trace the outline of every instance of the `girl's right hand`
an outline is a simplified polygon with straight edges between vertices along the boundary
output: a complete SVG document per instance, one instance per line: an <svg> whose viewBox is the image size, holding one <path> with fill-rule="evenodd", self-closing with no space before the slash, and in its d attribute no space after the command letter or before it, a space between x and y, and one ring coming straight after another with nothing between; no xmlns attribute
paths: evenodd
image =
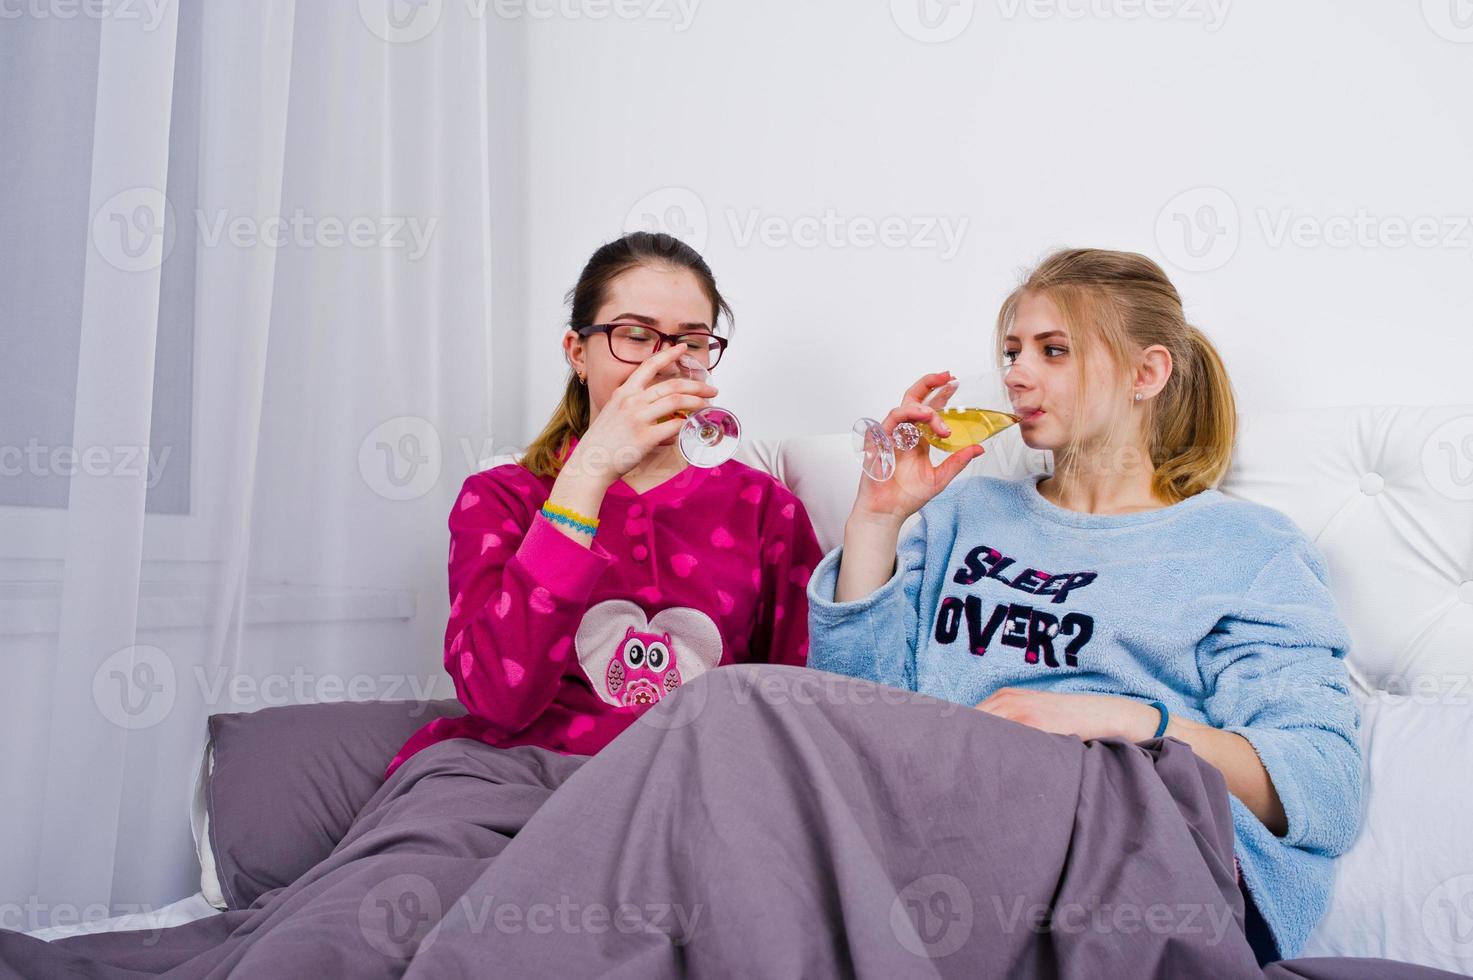
<svg viewBox="0 0 1473 980"><path fill-rule="evenodd" d="M967 447L950 455L939 465L932 465L929 444L923 439L909 451L896 448L896 469L890 480L876 481L862 474L859 491L851 516L866 523L898 526L944 489L972 461L986 451L980 444ZM927 425L943 438L950 434L950 429L935 410L922 401L953 379L949 371L925 375L907 390L900 405L891 411L882 422L883 429L893 437L895 427L904 422Z"/></svg>
<svg viewBox="0 0 1473 980"><path fill-rule="evenodd" d="M715 386L681 377L669 377L658 381L659 375L690 350L687 345L679 344L656 353L641 363L624 383L616 389L582 437L565 467L608 486L624 476L658 446L676 437L684 423L684 417L669 418L677 412L690 413L703 408L718 392Z"/></svg>

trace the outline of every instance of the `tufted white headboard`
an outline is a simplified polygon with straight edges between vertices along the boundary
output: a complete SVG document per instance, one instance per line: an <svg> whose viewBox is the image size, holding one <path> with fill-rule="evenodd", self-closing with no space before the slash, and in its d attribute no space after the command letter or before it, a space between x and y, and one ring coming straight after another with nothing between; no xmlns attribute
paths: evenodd
<svg viewBox="0 0 1473 980"><path fill-rule="evenodd" d="M1353 638L1347 661L1363 693L1372 689L1414 694L1468 684L1473 668L1473 405L1457 407L1367 407L1316 409L1241 416L1237 450L1222 492L1277 509L1293 519L1326 556L1338 605ZM848 434L746 441L737 458L776 476L804 501L825 552L837 545L859 482L859 467ZM967 472L1016 479L1051 471L1051 453L1027 448L1015 428L994 438Z"/></svg>

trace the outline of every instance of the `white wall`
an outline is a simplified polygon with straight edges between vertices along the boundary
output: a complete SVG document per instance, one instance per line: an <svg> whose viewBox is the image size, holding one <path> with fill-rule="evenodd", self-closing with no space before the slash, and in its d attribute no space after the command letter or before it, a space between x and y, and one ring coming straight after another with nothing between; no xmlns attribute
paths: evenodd
<svg viewBox="0 0 1473 980"><path fill-rule="evenodd" d="M1473 30L1461 31L1441 4L1301 3L1072 0L1061 5L1020 0L877 0L796 4L775 0L703 0L685 28L676 0L620 0L645 17L594 19L594 0L568 0L557 17L527 20L526 388L522 432L529 437L550 411L564 371L558 346L563 296L591 251L642 214L679 206L737 310L737 345L717 376L727 403L761 436L847 430L855 416L882 412L917 375L982 357L997 306L1024 266L1065 243L1139 250L1163 262L1187 300L1189 316L1220 344L1245 410L1366 403L1430 404L1469 401L1473 280L1473 134L1466 95L1473 90ZM795 232L794 219L832 212L845 219L966 222L960 248L859 246L853 234L837 248L740 236L752 214ZM1396 247L1396 224L1381 224L1368 246L1336 247L1276 235L1286 215L1328 236L1359 212L1376 220L1432 218L1437 243ZM1206 271L1193 271L1174 212L1192 219L1202 204L1218 205L1217 223L1239 233L1207 241ZM923 3L959 36L927 44L905 33Z"/></svg>

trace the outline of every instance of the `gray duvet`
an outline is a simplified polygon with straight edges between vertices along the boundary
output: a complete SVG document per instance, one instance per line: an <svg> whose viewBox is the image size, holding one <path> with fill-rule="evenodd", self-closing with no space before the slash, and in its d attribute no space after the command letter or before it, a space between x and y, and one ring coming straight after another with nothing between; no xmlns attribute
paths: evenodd
<svg viewBox="0 0 1473 980"><path fill-rule="evenodd" d="M596 757L570 757L535 748L496 749L466 739L437 743L411 759L370 799L332 854L293 883L264 894L253 906L170 929L73 937L49 943L0 930L0 977L535 977L1179 977L1432 978L1452 974L1383 960L1302 959L1259 967L1244 933L1244 904L1233 870L1231 817L1223 777L1178 740L1080 742L915 694L802 668L763 666L713 670L662 702Z"/></svg>

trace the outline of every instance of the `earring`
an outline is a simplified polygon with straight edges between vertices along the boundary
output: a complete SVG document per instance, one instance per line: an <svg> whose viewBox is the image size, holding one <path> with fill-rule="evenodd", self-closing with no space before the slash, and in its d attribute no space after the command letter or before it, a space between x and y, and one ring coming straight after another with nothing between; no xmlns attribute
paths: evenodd
<svg viewBox="0 0 1473 980"><path fill-rule="evenodd" d="M1134 396L1134 401L1140 401L1143 396L1141 392L1136 392Z"/></svg>
<svg viewBox="0 0 1473 980"><path fill-rule="evenodd" d="M586 385L586 378L583 374L579 374L578 377L580 384Z"/></svg>

